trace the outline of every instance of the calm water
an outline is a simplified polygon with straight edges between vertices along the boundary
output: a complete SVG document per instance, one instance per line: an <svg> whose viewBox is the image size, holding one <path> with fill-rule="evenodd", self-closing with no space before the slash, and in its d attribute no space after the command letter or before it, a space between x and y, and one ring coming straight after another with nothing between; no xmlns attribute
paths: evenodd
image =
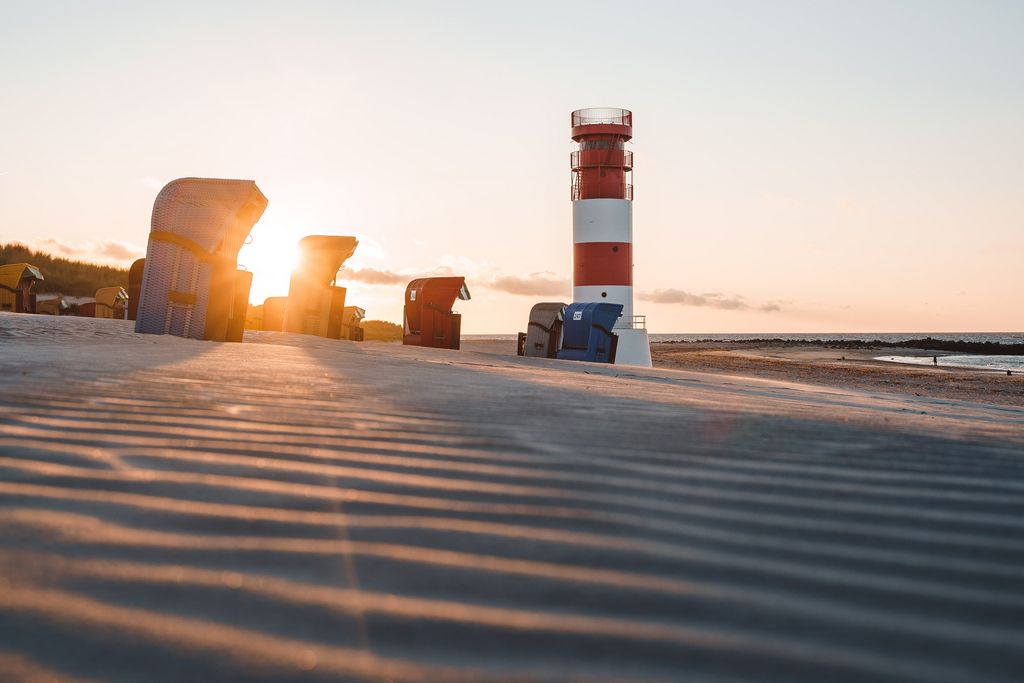
<svg viewBox="0 0 1024 683"><path fill-rule="evenodd" d="M667 342L728 341L739 341L757 339L778 339L792 341L824 341L831 340L899 342L928 337L945 341L992 342L1007 344L1024 343L1024 332L1008 333L933 333L923 332L901 333L800 333L796 334L763 332L763 333L727 334L682 333L650 334L651 343ZM514 341L517 334L463 334L463 339Z"/></svg>
<svg viewBox="0 0 1024 683"><path fill-rule="evenodd" d="M1024 374L1024 356L958 355L941 355L937 357L937 366L981 369L1018 371ZM933 365L933 360L931 356L883 356L875 358L878 360L919 365Z"/></svg>

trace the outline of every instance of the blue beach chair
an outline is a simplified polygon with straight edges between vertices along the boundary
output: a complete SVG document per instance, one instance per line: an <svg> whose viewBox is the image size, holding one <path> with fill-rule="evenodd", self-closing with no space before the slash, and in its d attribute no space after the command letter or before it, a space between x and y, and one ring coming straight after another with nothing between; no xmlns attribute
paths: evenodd
<svg viewBox="0 0 1024 683"><path fill-rule="evenodd" d="M557 359L607 363L614 363L618 338L612 330L623 309L622 304L594 303L573 303L565 309L562 333L562 346L557 355Z"/></svg>

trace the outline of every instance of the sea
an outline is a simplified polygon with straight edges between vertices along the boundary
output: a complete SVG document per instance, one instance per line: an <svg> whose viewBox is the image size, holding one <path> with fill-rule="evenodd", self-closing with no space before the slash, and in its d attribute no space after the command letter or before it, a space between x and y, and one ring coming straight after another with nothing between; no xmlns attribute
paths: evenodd
<svg viewBox="0 0 1024 683"><path fill-rule="evenodd" d="M947 333L925 332L895 333L778 333L765 332L761 333L726 334L692 333L650 333L651 343L680 342L743 341L768 339L788 341L855 341L893 343L928 338L944 341L959 341L979 343L989 342L1003 344L1024 344L1024 332L980 333ZM939 352L937 364L941 366L993 370L1019 371L1024 374L1024 356L1008 355L952 354ZM933 364L932 354L924 356L879 356L878 360L900 363L917 364ZM516 341L517 334L463 334L463 339L506 341Z"/></svg>

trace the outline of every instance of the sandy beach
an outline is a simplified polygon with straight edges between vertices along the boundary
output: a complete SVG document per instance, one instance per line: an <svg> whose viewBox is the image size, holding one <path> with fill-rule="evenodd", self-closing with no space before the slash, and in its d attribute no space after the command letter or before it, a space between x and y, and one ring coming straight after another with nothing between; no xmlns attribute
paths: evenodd
<svg viewBox="0 0 1024 683"><path fill-rule="evenodd" d="M278 333L247 333L245 344L222 344L134 334L123 321L0 314L0 369L5 379L0 431L0 661L6 680L715 681L1014 681L1024 666L1024 411L1017 404L840 383L826 386L773 368L826 362L715 351L657 351L659 368L639 369L517 358L490 344L470 343L461 352L345 342ZM841 368L875 368L863 358Z"/></svg>

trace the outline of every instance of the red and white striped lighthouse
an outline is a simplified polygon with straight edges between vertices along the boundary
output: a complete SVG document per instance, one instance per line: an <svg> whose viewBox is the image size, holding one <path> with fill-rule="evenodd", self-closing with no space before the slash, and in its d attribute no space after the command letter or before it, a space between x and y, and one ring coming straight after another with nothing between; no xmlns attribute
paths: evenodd
<svg viewBox="0 0 1024 683"><path fill-rule="evenodd" d="M644 317L633 315L632 248L633 153L625 148L632 137L632 114L629 110L612 108L591 108L574 111L571 116L572 138L579 146L571 155L573 216L573 302L604 302L622 304L623 311L614 331L619 337L616 364L651 366L651 358Z"/></svg>

